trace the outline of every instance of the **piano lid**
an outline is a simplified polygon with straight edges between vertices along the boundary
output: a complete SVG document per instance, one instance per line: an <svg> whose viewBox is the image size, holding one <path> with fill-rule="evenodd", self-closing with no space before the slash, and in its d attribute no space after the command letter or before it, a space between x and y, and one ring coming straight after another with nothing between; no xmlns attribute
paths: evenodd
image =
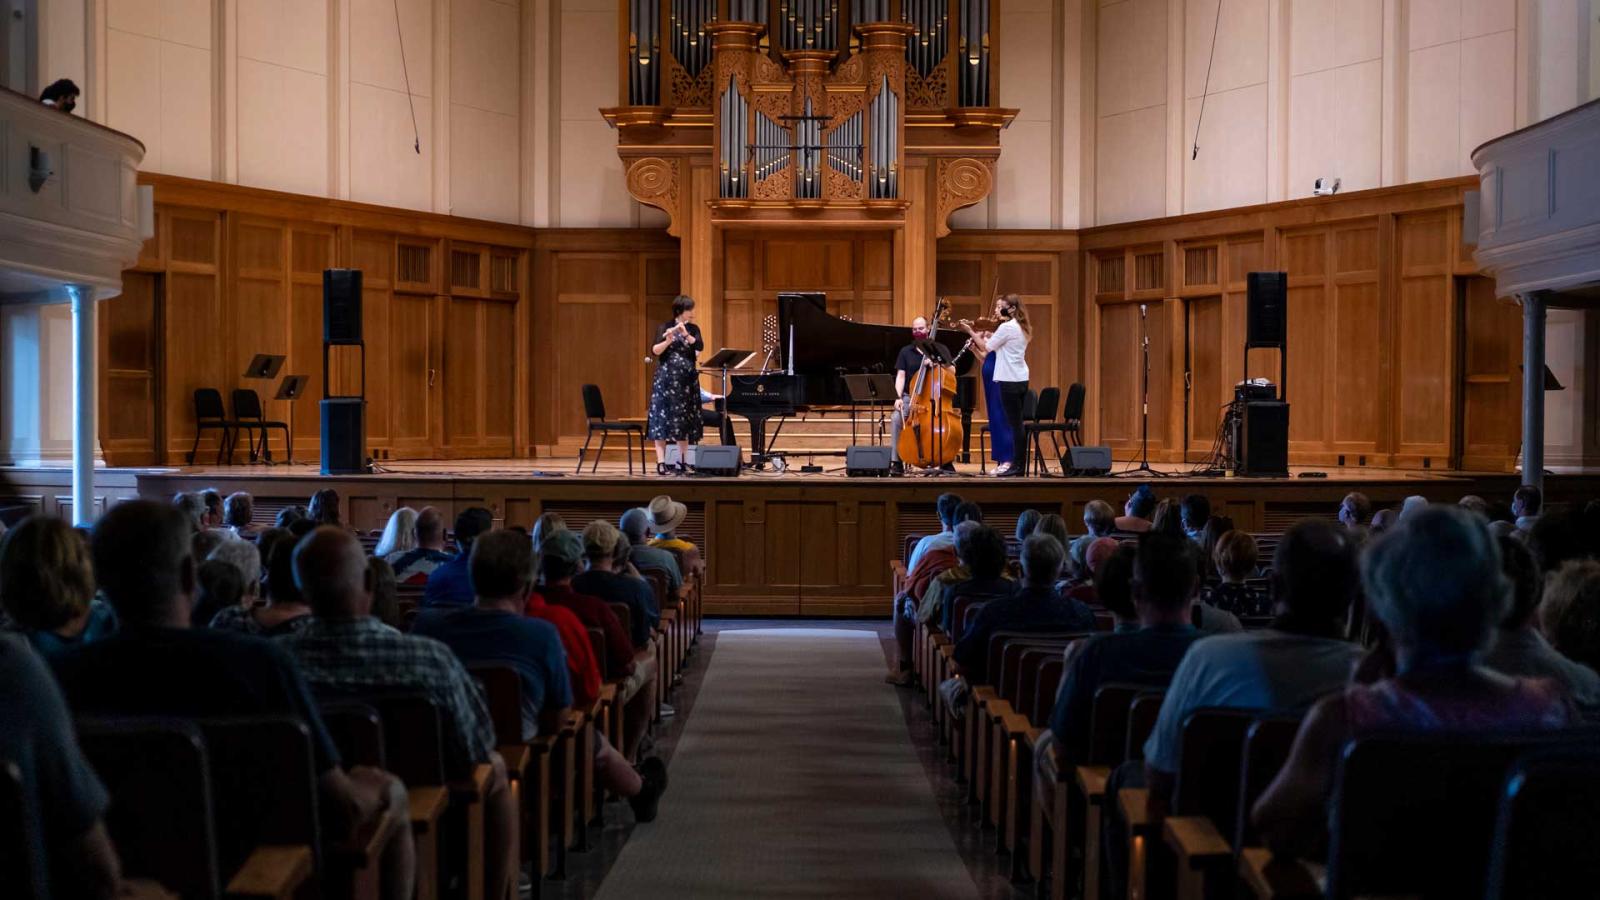
<svg viewBox="0 0 1600 900"><path fill-rule="evenodd" d="M827 312L823 293L785 293L778 296L779 367L787 372L792 362L794 374L804 377L805 387L804 402L809 405L845 404L849 401L842 374L892 372L899 351L913 340L908 326L855 323L841 319ZM966 345L967 335L953 328L941 328L935 338L954 356ZM957 359L957 375L967 375L974 367L974 355L968 352ZM791 362L791 324L793 358Z"/></svg>

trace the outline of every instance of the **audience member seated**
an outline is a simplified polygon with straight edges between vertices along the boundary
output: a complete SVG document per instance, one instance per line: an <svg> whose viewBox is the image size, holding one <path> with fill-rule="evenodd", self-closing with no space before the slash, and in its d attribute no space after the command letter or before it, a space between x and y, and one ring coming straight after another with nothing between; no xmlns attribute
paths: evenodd
<svg viewBox="0 0 1600 900"><path fill-rule="evenodd" d="M704 562L696 545L675 535L688 515L686 504L672 500L668 495L659 495L651 500L647 508L651 522L651 529L655 535L650 545L679 556L683 561L680 567L686 576L693 571L704 570Z"/></svg>
<svg viewBox="0 0 1600 900"><path fill-rule="evenodd" d="M528 594L524 608L525 615L545 621L555 627L562 642L575 706L584 709L591 707L600 694L602 677L587 628L574 612L564 607L548 603L538 588ZM543 566L545 561L543 555L530 545L534 561ZM565 571L564 567L558 564L555 571Z"/></svg>
<svg viewBox="0 0 1600 900"><path fill-rule="evenodd" d="M1185 534L1198 545L1201 543L1204 529L1211 516L1211 506L1208 498L1201 494L1189 494L1184 497L1181 503L1181 519Z"/></svg>
<svg viewBox="0 0 1600 900"><path fill-rule="evenodd" d="M398 598L398 587L393 568L384 560L377 557L369 557L367 561L372 579L372 616L390 627L403 629L404 621Z"/></svg>
<svg viewBox="0 0 1600 900"><path fill-rule="evenodd" d="M562 716L574 701L563 643L556 627L543 619L523 616L525 599L533 588L533 551L528 537L509 531L494 531L480 537L471 550L470 572L477 598L476 607L451 610L427 610L418 616L413 632L445 641L465 663L503 663L517 670L523 683L523 735L525 740L557 729ZM666 784L666 769L659 759L647 759L635 770L606 740L597 740L595 754L596 771L602 785L630 801L640 822L653 820L657 801Z"/></svg>
<svg viewBox="0 0 1600 900"><path fill-rule="evenodd" d="M1463 495L1458 501L1458 506L1481 517L1486 525L1492 520L1492 512L1488 501L1477 495Z"/></svg>
<svg viewBox="0 0 1600 900"><path fill-rule="evenodd" d="M530 537L534 555L536 586L543 586L543 569L540 549L545 539L556 531L568 530L565 520L559 513L551 512L544 512L536 520L532 529ZM658 552L671 556L668 552L663 550Z"/></svg>
<svg viewBox="0 0 1600 900"><path fill-rule="evenodd" d="M1199 547L1198 559L1202 570L1202 581L1207 579L1207 567L1214 565L1217 546L1223 536L1236 529L1233 518L1223 515L1213 515L1202 531Z"/></svg>
<svg viewBox="0 0 1600 900"><path fill-rule="evenodd" d="M147 500L131 500L114 505L97 523L90 542L96 578L123 626L118 635L66 652L55 660L56 675L75 713L115 716L210 717L256 715L290 715L303 721L309 729L323 800L325 835L336 842L352 834L358 825L384 814L390 839L384 851L384 884L391 897L410 897L414 878L414 858L406 795L399 781L381 770L355 766L346 774L300 670L281 648L262 638L189 626L196 568L188 552L189 520L177 509Z"/></svg>
<svg viewBox="0 0 1600 900"><path fill-rule="evenodd" d="M1022 511L1018 517L1014 534L1015 539L1020 543L1037 530L1038 525L1042 519L1042 515L1037 509L1027 508Z"/></svg>
<svg viewBox="0 0 1600 900"><path fill-rule="evenodd" d="M1165 688L1183 656L1200 633L1191 623L1190 601L1197 579L1193 545L1186 537L1151 533L1139 538L1132 568L1133 601L1139 624L1138 630L1096 634L1083 641L1065 669L1050 722L1057 754L1063 762L1081 762L1087 747L1094 694L1103 683L1133 683ZM1102 571L1110 574L1118 561L1115 554Z"/></svg>
<svg viewBox="0 0 1600 900"><path fill-rule="evenodd" d="M373 551L374 556L387 559L390 555L396 555L416 548L418 544L416 530L418 511L406 506L402 506L394 511L388 519L378 542Z"/></svg>
<svg viewBox="0 0 1600 900"><path fill-rule="evenodd" d="M1076 584L1064 591L1064 596L1081 602L1092 607L1101 605L1096 586L1096 577L1106 562L1116 553L1119 543L1113 538L1097 538L1085 551L1086 557L1083 562L1084 577L1081 583Z"/></svg>
<svg viewBox="0 0 1600 900"><path fill-rule="evenodd" d="M1429 503L1426 498L1420 495L1410 495L1403 500L1396 519L1396 524L1402 524L1415 515L1428 507Z"/></svg>
<svg viewBox="0 0 1600 900"><path fill-rule="evenodd" d="M387 554L377 553L393 568L397 583L412 585L425 585L433 571L455 557L446 550L444 519L441 510L427 505L417 512L413 527L416 541L412 547Z"/></svg>
<svg viewBox="0 0 1600 900"><path fill-rule="evenodd" d="M1511 601L1509 611L1496 630L1493 643L1484 660L1486 666L1507 675L1552 679L1563 685L1576 703L1586 708L1600 707L1600 676L1590 666L1573 661L1554 648L1535 622L1536 614L1540 612L1544 586L1530 552L1520 539L1501 535L1497 541L1501 556L1503 572L1512 586ZM1560 601L1549 604L1548 611L1554 613Z"/></svg>
<svg viewBox="0 0 1600 900"><path fill-rule="evenodd" d="M219 529L224 527L224 501L222 495L216 489L204 489L199 495L204 508L204 513L202 517L202 527L206 529Z"/></svg>
<svg viewBox="0 0 1600 900"><path fill-rule="evenodd" d="M0 540L0 601L9 617L10 627L20 633L42 656L51 657L74 647L100 640L118 631L118 620L110 605L95 597L95 579L87 542L81 534L61 519L36 514L9 531Z"/></svg>
<svg viewBox="0 0 1600 900"><path fill-rule="evenodd" d="M1590 672L1600 671L1600 563L1592 560L1570 561L1548 577L1540 610L1541 627L1553 648L1565 658L1581 665ZM1575 698L1586 701L1593 694Z"/></svg>
<svg viewBox="0 0 1600 900"><path fill-rule="evenodd" d="M1542 493L1539 487L1532 485L1524 485L1517 488L1513 496L1512 511L1516 530L1525 534L1532 530L1542 511Z"/></svg>
<svg viewBox="0 0 1600 900"><path fill-rule="evenodd" d="M316 491L310 499L306 508L305 517L317 525L329 525L343 528L340 511L340 497L334 488L324 488Z"/></svg>
<svg viewBox="0 0 1600 900"><path fill-rule="evenodd" d="M265 605L237 604L220 610L210 623L210 628L271 637L298 632L310 624L312 611L298 587L293 566L294 544L282 540L274 546L267 568L267 596Z"/></svg>
<svg viewBox="0 0 1600 900"><path fill-rule="evenodd" d="M610 522L595 520L585 527L581 535L584 546L585 570L572 579L572 589L579 593L592 596L608 603L626 604L630 614L630 639L636 652L650 646L652 633L659 621L653 591L648 582L619 573L615 568L615 557L621 534Z"/></svg>
<svg viewBox="0 0 1600 900"><path fill-rule="evenodd" d="M1150 530L1172 534L1185 535L1182 520L1181 505L1178 500L1171 498L1160 500L1152 517Z"/></svg>
<svg viewBox="0 0 1600 900"><path fill-rule="evenodd" d="M1246 532L1235 530L1222 535L1216 545L1213 557L1210 561L1221 581L1206 594L1204 602L1218 609L1240 616L1260 616L1272 614L1272 602L1253 593L1245 581L1257 575L1259 549L1254 537Z"/></svg>
<svg viewBox="0 0 1600 900"><path fill-rule="evenodd" d="M192 533L190 540L190 552L192 557L197 560L204 560L209 558L211 553L223 544L227 539L221 532L210 529L206 529Z"/></svg>
<svg viewBox="0 0 1600 900"><path fill-rule="evenodd" d="M914 546L911 555L904 562L905 569L908 573L914 570L924 554L938 547L952 548L954 544L954 530L957 523L955 516L957 507L961 504L963 498L953 493L943 493L936 498L935 509L940 526L939 532L921 537Z"/></svg>
<svg viewBox="0 0 1600 900"><path fill-rule="evenodd" d="M1399 513L1393 508L1383 508L1374 512L1370 520L1368 530L1368 537L1375 537L1383 534L1394 528Z"/></svg>
<svg viewBox="0 0 1600 900"><path fill-rule="evenodd" d="M1083 519L1087 533L1074 539L1074 543L1082 545L1075 552L1080 557L1084 557L1088 546L1095 538L1110 536L1116 529L1116 518L1114 510L1109 503L1099 499L1089 501L1084 508Z"/></svg>
<svg viewBox="0 0 1600 900"><path fill-rule="evenodd" d="M1276 711L1302 709L1347 683L1360 654L1360 647L1344 640L1345 620L1360 583L1355 546L1342 528L1327 521L1307 519L1291 527L1275 550L1272 579L1274 621L1269 629L1203 638L1194 644L1179 664L1163 702L1157 723L1144 747L1146 781L1153 817L1165 816L1178 769L1182 729L1187 716L1204 707Z"/></svg>
<svg viewBox="0 0 1600 900"><path fill-rule="evenodd" d="M952 530L949 543L942 542L932 547L919 558L916 565L908 570L905 582L905 594L919 602L929 586L937 576L957 563ZM981 507L976 502L962 501L954 508L952 528L968 521L983 523Z"/></svg>
<svg viewBox="0 0 1600 900"><path fill-rule="evenodd" d="M676 595L683 584L683 575L679 568L676 557L668 551L649 545L651 518L648 508L636 507L624 512L619 521L619 529L629 543L629 560L635 568L642 572L654 571L663 572L667 576L669 594Z"/></svg>
<svg viewBox="0 0 1600 900"><path fill-rule="evenodd" d="M1125 633L1137 631L1142 627L1139 613L1133 598L1133 588L1132 584L1134 565L1137 555L1137 545L1130 541L1119 542L1106 537L1112 544L1111 551L1095 572L1093 583L1097 600L1101 607L1113 615L1113 633ZM1066 658L1070 661L1072 650L1070 646ZM1084 642L1077 642L1072 647L1081 647Z"/></svg>
<svg viewBox="0 0 1600 900"><path fill-rule="evenodd" d="M469 606L475 601L470 582L469 561L472 543L481 534L489 532L493 526L492 512L482 507L468 507L457 516L454 525L454 533L457 552L455 556L437 565L428 575L424 594L420 605L424 608ZM397 577L401 571L397 565Z"/></svg>
<svg viewBox="0 0 1600 900"><path fill-rule="evenodd" d="M572 611L586 628L599 628L603 633L606 656L604 678L618 681L618 702L625 705L624 728L628 746L622 748L628 758L635 758L639 742L654 711L656 666L654 656L647 649L637 653L629 636L609 606L599 598L577 592L572 585L584 554L583 540L576 533L563 529L554 532L544 539L540 549L545 578L541 593L546 602Z"/></svg>
<svg viewBox="0 0 1600 900"><path fill-rule="evenodd" d="M1437 506L1415 512L1367 551L1362 579L1372 610L1387 629L1397 663L1397 673L1373 683L1354 685L1315 704L1301 726L1285 766L1253 807L1253 820L1274 852L1306 856L1325 844L1329 799L1341 750L1349 740L1373 732L1497 732L1559 729L1573 718L1568 698L1555 681L1511 678L1481 666L1482 652L1505 615L1510 589L1502 573L1498 547L1486 529L1470 514L1453 506Z"/></svg>
<svg viewBox="0 0 1600 900"><path fill-rule="evenodd" d="M32 846L6 846L6 854L25 854L40 879L37 897L79 897L109 900L122 894L120 863L103 820L109 803L107 792L78 747L73 723L59 688L42 661L20 636L0 634L0 723L0 762L15 765L21 778Z"/></svg>
<svg viewBox="0 0 1600 900"><path fill-rule="evenodd" d="M956 551L960 564L940 575L924 594L924 600L917 613L920 621L934 621L936 617L946 634L953 633L952 611L957 601L965 597L995 599L1011 596L1016 587L1007 570L1006 544L997 531L978 522L967 521L956 527Z"/></svg>
<svg viewBox="0 0 1600 900"><path fill-rule="evenodd" d="M241 592L238 603L249 609L260 602L264 584L262 558L258 544L243 540L223 542L203 558L207 561L216 560L229 564L238 570L241 583Z"/></svg>
<svg viewBox="0 0 1600 900"><path fill-rule="evenodd" d="M1527 532L1517 532L1525 538L1538 570L1546 576L1560 569L1566 562L1590 558L1593 554L1590 538L1585 534L1585 524L1582 514L1574 511L1564 511L1538 515Z"/></svg>
<svg viewBox="0 0 1600 900"><path fill-rule="evenodd" d="M1149 531L1152 524L1150 518L1157 506L1157 499L1153 489L1149 484L1142 484L1129 497L1125 503L1124 515L1114 518L1114 530L1123 533L1136 534Z"/></svg>
<svg viewBox="0 0 1600 900"><path fill-rule="evenodd" d="M1092 631L1095 626L1094 614L1084 603L1058 595L1054 587L1064 559L1063 548L1053 537L1035 534L1024 542L1021 556L1022 580L1008 597L991 601L984 605L954 648L954 659L967 681L972 684L986 684L990 675L987 671L990 636L999 631ZM974 533L998 536L991 529L983 528ZM978 541L989 541L988 537L974 537Z"/></svg>
<svg viewBox="0 0 1600 900"><path fill-rule="evenodd" d="M197 493L185 492L180 492L173 496L172 505L184 515L190 529L191 533L204 530L205 503Z"/></svg>
<svg viewBox="0 0 1600 900"><path fill-rule="evenodd" d="M1372 517L1372 505L1366 494L1359 492L1350 492L1342 499L1337 516L1338 520L1346 529L1359 546L1369 537L1369 529Z"/></svg>
<svg viewBox="0 0 1600 900"><path fill-rule="evenodd" d="M274 521L275 527L286 529L294 522L305 518L307 512L305 507L296 504L284 507L276 515Z"/></svg>
<svg viewBox="0 0 1600 900"><path fill-rule="evenodd" d="M251 494L241 491L230 494L225 498L223 506L223 526L233 532L237 537L248 539L256 537L262 529L253 522L254 513L253 498Z"/></svg>
<svg viewBox="0 0 1600 900"><path fill-rule="evenodd" d="M222 560L206 560L197 567L197 589L190 618L191 628L206 628L221 611L242 605L244 597L244 583L238 567Z"/></svg>

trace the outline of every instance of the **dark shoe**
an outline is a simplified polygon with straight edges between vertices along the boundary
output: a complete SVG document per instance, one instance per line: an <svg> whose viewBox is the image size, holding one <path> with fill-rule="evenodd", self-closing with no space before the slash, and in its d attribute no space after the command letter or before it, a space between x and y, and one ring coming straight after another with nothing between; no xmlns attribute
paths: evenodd
<svg viewBox="0 0 1600 900"><path fill-rule="evenodd" d="M953 463L945 463L940 468L941 471L947 473L954 474L956 470Z"/></svg>
<svg viewBox="0 0 1600 900"><path fill-rule="evenodd" d="M899 670L888 673L884 679L886 683L901 687L908 687L912 686L914 674L911 670Z"/></svg>
<svg viewBox="0 0 1600 900"><path fill-rule="evenodd" d="M670 468L666 462L658 462L656 465L656 474L659 476L664 476L669 474Z"/></svg>
<svg viewBox="0 0 1600 900"><path fill-rule="evenodd" d="M891 461L890 470L890 476L903 476L905 472L903 463L899 460Z"/></svg>
<svg viewBox="0 0 1600 900"><path fill-rule="evenodd" d="M650 757L641 762L636 768L643 782L640 792L627 799L638 823L652 822L656 817L660 798L666 789L668 781L666 768L660 757Z"/></svg>

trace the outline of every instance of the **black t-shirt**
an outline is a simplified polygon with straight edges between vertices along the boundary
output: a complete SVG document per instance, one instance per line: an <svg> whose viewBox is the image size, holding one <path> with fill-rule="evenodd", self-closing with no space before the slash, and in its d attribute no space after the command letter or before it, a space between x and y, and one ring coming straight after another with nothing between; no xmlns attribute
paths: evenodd
<svg viewBox="0 0 1600 900"><path fill-rule="evenodd" d="M950 350L943 345L931 340L926 341L915 341L902 348L898 355L895 366L896 370L905 373L907 390L922 363L925 352L931 355L939 363L951 363Z"/></svg>
<svg viewBox="0 0 1600 900"><path fill-rule="evenodd" d="M318 774L339 765L339 757L301 672L286 652L264 638L223 631L162 628L125 630L119 634L75 649L53 660L57 678L74 712L87 714L172 716L198 718L258 715L291 715L304 721L310 733Z"/></svg>
<svg viewBox="0 0 1600 900"><path fill-rule="evenodd" d="M659 617L654 611L655 601L653 590L646 581L617 573L591 570L574 576L572 584L575 591L596 597L608 603L622 603L628 606L630 614L630 639L636 651L642 649L648 644L651 631Z"/></svg>

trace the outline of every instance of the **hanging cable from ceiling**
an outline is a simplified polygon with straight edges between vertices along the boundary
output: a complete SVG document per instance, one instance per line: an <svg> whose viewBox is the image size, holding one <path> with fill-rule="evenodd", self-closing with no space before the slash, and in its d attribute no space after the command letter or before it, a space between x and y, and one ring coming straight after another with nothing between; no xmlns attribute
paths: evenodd
<svg viewBox="0 0 1600 900"><path fill-rule="evenodd" d="M1197 159L1198 151L1198 140L1209 88L1209 81L1214 61L1221 10L1224 0L1218 0L1217 10L1215 20L1206 76L1202 94L1202 102L1197 118L1196 128L1192 148L1191 160Z"/></svg>
<svg viewBox="0 0 1600 900"><path fill-rule="evenodd" d="M400 56L405 89L413 125L414 137L414 151L420 156L420 132L417 125L413 99L409 85L409 76L406 64L398 0L394 0L395 19L397 28L397 38L399 42Z"/></svg>

